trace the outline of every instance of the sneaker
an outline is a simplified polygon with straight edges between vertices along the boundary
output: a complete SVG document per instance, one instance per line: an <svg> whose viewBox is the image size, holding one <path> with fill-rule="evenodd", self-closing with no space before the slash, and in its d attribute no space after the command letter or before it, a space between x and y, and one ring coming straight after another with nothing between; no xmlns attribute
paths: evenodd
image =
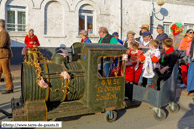
<svg viewBox="0 0 194 129"><path fill-rule="evenodd" d="M187 87L186 86L185 84L182 84L178 87L183 88Z"/></svg>

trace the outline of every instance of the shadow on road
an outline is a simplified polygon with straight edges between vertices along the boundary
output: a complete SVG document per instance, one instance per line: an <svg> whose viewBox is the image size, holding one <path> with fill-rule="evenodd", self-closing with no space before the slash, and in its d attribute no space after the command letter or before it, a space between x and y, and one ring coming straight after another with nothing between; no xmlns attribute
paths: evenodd
<svg viewBox="0 0 194 129"><path fill-rule="evenodd" d="M57 117L55 121L68 121L77 120L81 118L83 116L94 115L94 113L90 113L92 114L87 114L74 116L64 117L58 118Z"/></svg>
<svg viewBox="0 0 194 129"><path fill-rule="evenodd" d="M179 120L178 125L178 129L193 129L194 127L194 97L193 99L193 103L190 103L189 105L189 109L190 107L189 111L187 111L183 117ZM186 110L188 109L184 109L182 110Z"/></svg>
<svg viewBox="0 0 194 129"><path fill-rule="evenodd" d="M117 120L121 118L126 112L126 109L121 109L123 110L119 110L118 113Z"/></svg>
<svg viewBox="0 0 194 129"><path fill-rule="evenodd" d="M21 83L20 81L16 81L15 83L14 81L14 93L6 95L4 95L0 93L0 96L2 97L0 97L3 101L3 103L0 103L0 121L3 120L4 120L8 117L3 113L4 111L10 113L11 105L11 98L15 97L16 93L18 95L17 91L18 92L22 91L21 90L20 85L21 87ZM5 85L6 84L2 84L1 86L0 84L0 92L6 90ZM1 129L1 126L0 128Z"/></svg>
<svg viewBox="0 0 194 129"><path fill-rule="evenodd" d="M1 103L0 106L0 108L5 105L9 104L11 102L4 102L6 103Z"/></svg>
<svg viewBox="0 0 194 129"><path fill-rule="evenodd" d="M177 87L176 92L175 102L178 103L181 97L181 93L183 89L182 88L178 88Z"/></svg>

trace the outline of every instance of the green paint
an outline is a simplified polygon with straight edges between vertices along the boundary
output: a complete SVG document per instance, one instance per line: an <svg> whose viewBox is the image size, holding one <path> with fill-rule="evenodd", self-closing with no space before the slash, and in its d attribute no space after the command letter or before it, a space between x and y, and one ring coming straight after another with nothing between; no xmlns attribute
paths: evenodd
<svg viewBox="0 0 194 129"><path fill-rule="evenodd" d="M161 59L161 63L164 63L164 59Z"/></svg>
<svg viewBox="0 0 194 129"><path fill-rule="evenodd" d="M119 109L124 108L123 101L124 103L125 89L125 76L120 77L102 78L98 77L98 63L99 57L103 57L110 56L114 57L126 53L126 49L120 45L98 44L94 44L74 43L72 47L74 52L71 56L71 62L64 65L67 62L57 55L52 58L53 62L51 63L47 63L48 69L48 74L44 64L40 63L42 71L42 75L47 82L47 74L49 75L50 79L49 85L50 89L48 102L58 102L62 101L64 97L64 93L60 90L55 90L64 87L62 78L55 78L60 77L60 73L67 69L72 77L70 80L68 92L66 99L67 102L64 102L54 107L61 107L53 110L54 112L48 112L48 116L50 117L58 115L63 117L68 116L76 115L99 112L103 112L107 108ZM34 67L23 62L22 73L22 95L25 101L24 106L29 108L29 120L45 120L45 116L44 114L46 108L42 105L47 95L47 89L42 89L37 85L36 80L36 72ZM53 109L52 105L47 102L47 107ZM20 112L18 116L23 115ZM80 75L83 77L75 77ZM36 112L41 108L40 112ZM75 100L78 100L76 105ZM86 57L83 60L83 56ZM59 59L55 59L56 56ZM26 112L25 108L23 112Z"/></svg>

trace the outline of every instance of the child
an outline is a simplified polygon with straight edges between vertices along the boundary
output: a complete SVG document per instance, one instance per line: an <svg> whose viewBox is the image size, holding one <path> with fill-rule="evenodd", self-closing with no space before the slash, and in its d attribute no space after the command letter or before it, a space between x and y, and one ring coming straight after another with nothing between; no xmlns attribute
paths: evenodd
<svg viewBox="0 0 194 129"><path fill-rule="evenodd" d="M126 83L125 90L125 96L128 97L129 100L132 100L132 96L133 88L132 90L133 86L131 85L136 84L137 84L138 81L142 71L143 65L140 61L139 63L139 56L143 54L144 52L140 50L138 50L139 45L140 44L134 41L133 40L130 44L130 49L128 49L127 54L128 55L123 55L123 59L127 60L126 61L125 79Z"/></svg>
<svg viewBox="0 0 194 129"><path fill-rule="evenodd" d="M130 49L128 49L127 54L129 56L129 60L126 61L126 65L125 78L126 82L129 82L137 84L138 81L142 71L143 64L140 61L139 63L139 58L144 52L140 50L138 50L139 44L137 42L133 41L130 44Z"/></svg>
<svg viewBox="0 0 194 129"><path fill-rule="evenodd" d="M157 40L153 40L151 41L150 41L149 45L149 49L145 54L140 56L140 58L139 58L142 63L145 59L147 57L145 56L150 56L153 63L153 67L152 68L154 69L158 67L158 63L160 58L160 52L158 48L159 46L159 42ZM151 84L152 79L150 78L146 79L148 78L143 78L143 74L145 69L145 65L144 64L141 76L139 82L140 84L141 82L142 86L146 87L147 83L148 80L148 85L152 85Z"/></svg>
<svg viewBox="0 0 194 129"><path fill-rule="evenodd" d="M154 88L156 90L160 90L160 81L164 80L165 81L171 76L173 69L174 65L176 64L179 57L179 53L178 52L174 50L173 44L173 40L171 38L167 38L163 40L162 43L163 50L161 54L159 62L160 68L161 69L157 68L154 71L155 75L152 80L152 88Z"/></svg>

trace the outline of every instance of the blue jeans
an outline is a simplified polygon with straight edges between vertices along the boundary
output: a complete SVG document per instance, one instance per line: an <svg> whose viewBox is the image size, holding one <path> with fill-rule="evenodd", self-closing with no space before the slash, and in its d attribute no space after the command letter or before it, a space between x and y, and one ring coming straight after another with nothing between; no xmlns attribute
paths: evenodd
<svg viewBox="0 0 194 129"><path fill-rule="evenodd" d="M143 74L145 69L142 69L142 71L141 75L139 79L139 82L137 82L142 84L143 82ZM151 84L152 80L152 78L147 78L147 84Z"/></svg>
<svg viewBox="0 0 194 129"><path fill-rule="evenodd" d="M105 77L109 77L110 73L112 70L110 62L106 62L105 61L104 66Z"/></svg>

